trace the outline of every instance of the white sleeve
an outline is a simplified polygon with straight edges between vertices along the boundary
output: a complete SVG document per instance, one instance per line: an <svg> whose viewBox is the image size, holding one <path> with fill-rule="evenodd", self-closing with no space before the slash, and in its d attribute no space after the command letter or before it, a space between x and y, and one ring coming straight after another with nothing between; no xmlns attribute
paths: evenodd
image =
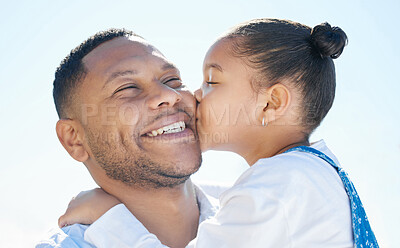
<svg viewBox="0 0 400 248"><path fill-rule="evenodd" d="M95 248L91 245L84 241L84 233L87 227L86 225L74 224L74 225L62 228L62 229L58 228L52 229L49 234L50 238L47 238L39 242L34 248Z"/></svg>
<svg viewBox="0 0 400 248"><path fill-rule="evenodd" d="M118 204L109 210L88 228L85 233L84 240L99 248L132 248L139 247L143 248L148 247L156 248L160 247L164 247L154 234L149 233L142 223L140 223L132 213L122 204Z"/></svg>
<svg viewBox="0 0 400 248"><path fill-rule="evenodd" d="M224 192L233 186L231 185L233 184L216 182L202 181L194 181L195 185L200 188L203 192L203 193L216 199L220 199L219 198L222 194Z"/></svg>
<svg viewBox="0 0 400 248"><path fill-rule="evenodd" d="M71 239L63 232L59 229L59 231L58 232L54 232L51 237L45 240L41 240L40 242L36 244L35 248L78 248L83 247L78 244L78 243Z"/></svg>
<svg viewBox="0 0 400 248"><path fill-rule="evenodd" d="M259 191L239 190L230 195L225 198L223 206L214 218L211 218L201 223L198 231L197 238L190 242L187 247L207 248L212 247L256 247L279 248L289 247L288 240L288 231L286 223L287 222L284 208L277 199L267 200L259 197ZM100 248L118 247L122 248L127 247L138 247L145 248L166 247L135 218L124 205L120 204L110 210L97 221L89 227L85 234L85 240Z"/></svg>

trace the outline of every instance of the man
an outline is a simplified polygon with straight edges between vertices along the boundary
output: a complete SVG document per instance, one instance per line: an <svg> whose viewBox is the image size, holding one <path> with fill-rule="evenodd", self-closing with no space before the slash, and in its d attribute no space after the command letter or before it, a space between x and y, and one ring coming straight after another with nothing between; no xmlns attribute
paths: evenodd
<svg viewBox="0 0 400 248"><path fill-rule="evenodd" d="M190 176L199 169L201 162L201 153L196 133L195 118L195 101L192 94L186 90L180 78L179 70L156 49L141 37L129 31L115 29L98 33L81 44L66 57L56 72L53 92L56 108L60 118L56 126L57 135L62 145L73 158L86 166L96 183L108 193L116 197L150 232L155 234L165 244L172 247L183 247L196 236L199 219L205 218L211 207L207 199L190 180ZM93 247L83 239L92 226L72 225L54 233L51 239L43 241L36 247ZM91 237L91 243L101 242L101 237L96 241Z"/></svg>

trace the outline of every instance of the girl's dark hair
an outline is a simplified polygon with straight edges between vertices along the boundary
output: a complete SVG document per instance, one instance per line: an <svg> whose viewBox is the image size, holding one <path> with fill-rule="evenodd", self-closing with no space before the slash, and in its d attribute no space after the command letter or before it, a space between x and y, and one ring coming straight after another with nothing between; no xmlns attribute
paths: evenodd
<svg viewBox="0 0 400 248"><path fill-rule="evenodd" d="M347 37L343 30L337 27L332 27L327 23L323 23L313 28L292 21L273 19L256 19L237 25L221 38L233 40L232 51L234 55L245 59L248 64L259 72L253 83L256 90L269 87L285 79L289 79L300 91L303 97L302 111L303 109L302 123L307 129L307 134L311 133L321 122L331 108L335 95L335 69L333 60L340 56L347 42Z"/></svg>

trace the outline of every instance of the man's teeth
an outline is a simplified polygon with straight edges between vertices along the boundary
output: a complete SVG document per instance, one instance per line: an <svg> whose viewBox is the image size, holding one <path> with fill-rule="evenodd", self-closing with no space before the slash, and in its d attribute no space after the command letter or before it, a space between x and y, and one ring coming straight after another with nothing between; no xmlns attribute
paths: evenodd
<svg viewBox="0 0 400 248"><path fill-rule="evenodd" d="M156 130L150 131L152 132L147 133L147 136L154 137L162 134L175 133L183 131L185 128L186 127L184 121L181 121L165 126Z"/></svg>

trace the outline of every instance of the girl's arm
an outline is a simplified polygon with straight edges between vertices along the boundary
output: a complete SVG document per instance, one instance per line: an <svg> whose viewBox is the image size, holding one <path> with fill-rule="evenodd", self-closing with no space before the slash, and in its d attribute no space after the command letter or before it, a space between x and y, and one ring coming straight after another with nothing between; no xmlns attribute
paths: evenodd
<svg viewBox="0 0 400 248"><path fill-rule="evenodd" d="M113 196L107 193L99 187L94 189L80 192L78 195L71 200L65 213L65 214L60 217L58 221L59 228L77 223L82 224L91 224L101 217L105 213L110 209L121 202Z"/></svg>

